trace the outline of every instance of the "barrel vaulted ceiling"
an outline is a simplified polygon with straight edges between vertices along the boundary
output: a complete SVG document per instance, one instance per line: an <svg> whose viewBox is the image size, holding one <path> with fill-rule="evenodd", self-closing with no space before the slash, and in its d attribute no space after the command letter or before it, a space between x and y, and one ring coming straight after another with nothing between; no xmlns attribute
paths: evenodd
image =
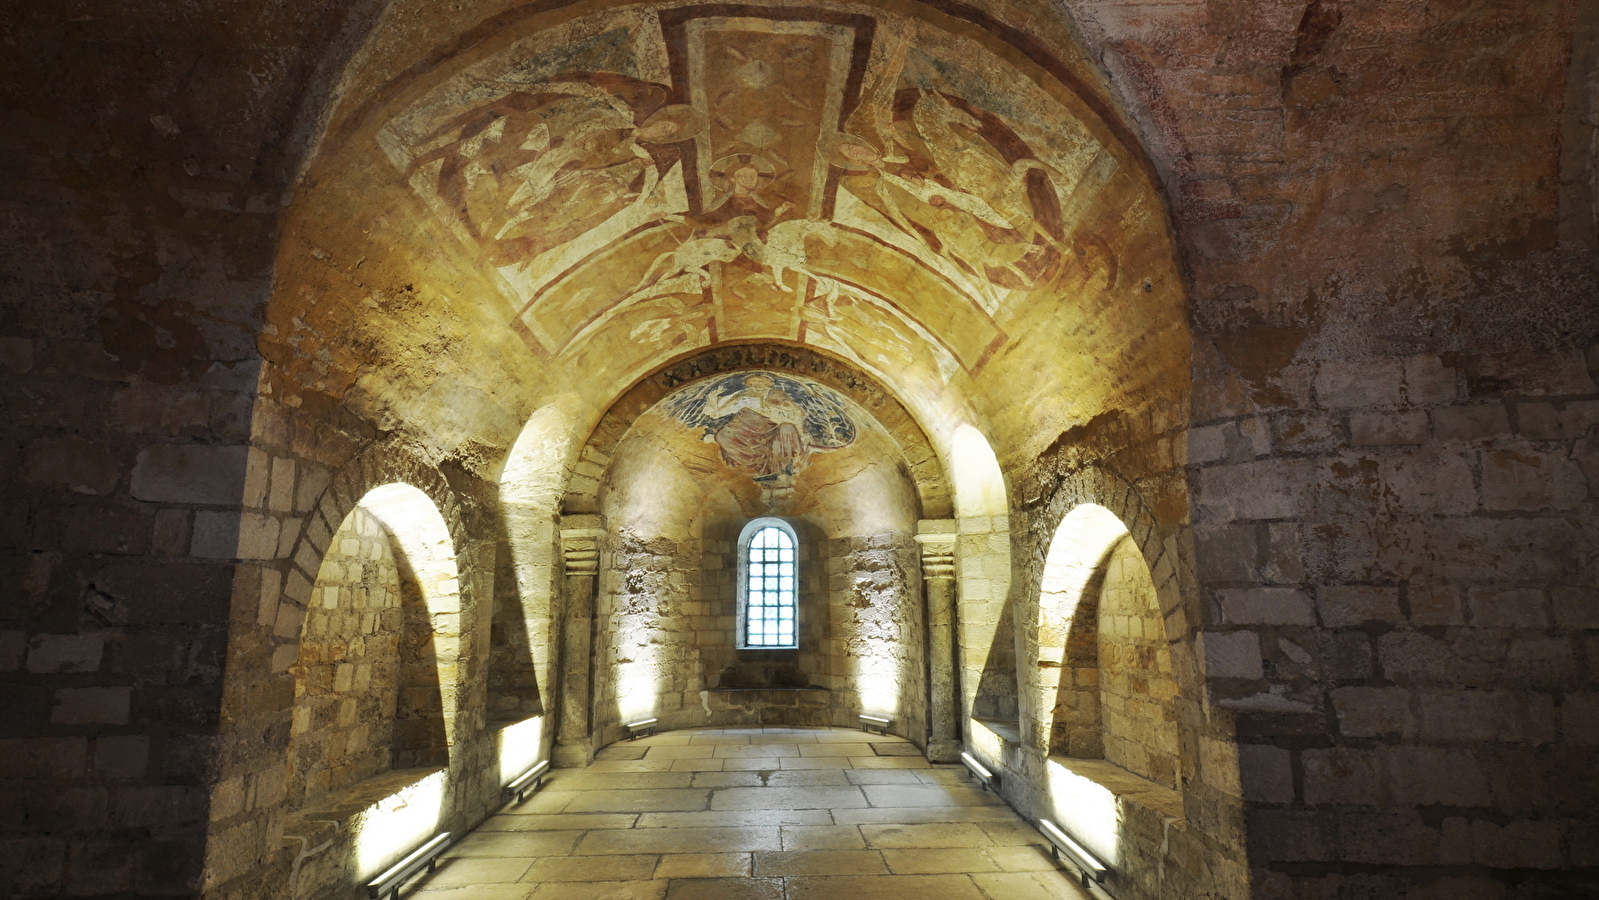
<svg viewBox="0 0 1599 900"><path fill-rule="evenodd" d="M1031 35L964 6L814 4L548 5L511 9L384 76L355 74L301 199L268 340L296 347L276 358L327 393L347 392L405 417L420 395L468 407L484 394L513 422L527 411L506 395L551 389L592 397L593 415L649 370L712 345L745 342L807 344L884 380L922 418L996 416L971 407L967 388L979 379L1013 379L1071 363L1074 334L1082 357L1147 340L1154 319L1139 310L1178 303L1164 214L1147 161L1102 98ZM369 350L398 339L387 359L417 358L393 372L374 371ZM1096 411L1052 400L1060 426ZM1034 390L1061 396L1059 377L1049 376ZM301 297L348 296L310 310ZM304 354L306 337L322 348L321 366Z"/></svg>

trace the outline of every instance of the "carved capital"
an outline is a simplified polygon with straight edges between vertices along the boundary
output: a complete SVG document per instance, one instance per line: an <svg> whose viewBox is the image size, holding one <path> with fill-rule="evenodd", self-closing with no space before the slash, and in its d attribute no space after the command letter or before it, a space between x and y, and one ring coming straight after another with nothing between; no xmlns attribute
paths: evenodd
<svg viewBox="0 0 1599 900"><path fill-rule="evenodd" d="M563 517L560 531L565 574L569 576L596 576L598 571L600 539L603 533L603 527L599 517L594 515L574 515Z"/></svg>
<svg viewBox="0 0 1599 900"><path fill-rule="evenodd" d="M916 540L921 546L921 557L924 579L953 579L955 575L955 551L957 532L955 520L923 520L918 523Z"/></svg>

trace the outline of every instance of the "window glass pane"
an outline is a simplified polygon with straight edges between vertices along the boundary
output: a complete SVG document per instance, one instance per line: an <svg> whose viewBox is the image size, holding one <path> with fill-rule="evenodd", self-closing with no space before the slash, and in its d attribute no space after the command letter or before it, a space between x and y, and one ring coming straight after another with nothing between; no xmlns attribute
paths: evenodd
<svg viewBox="0 0 1599 900"><path fill-rule="evenodd" d="M797 549L795 539L785 530L774 525L761 528L751 535L746 545L744 592L745 645L761 647L793 647L797 631Z"/></svg>

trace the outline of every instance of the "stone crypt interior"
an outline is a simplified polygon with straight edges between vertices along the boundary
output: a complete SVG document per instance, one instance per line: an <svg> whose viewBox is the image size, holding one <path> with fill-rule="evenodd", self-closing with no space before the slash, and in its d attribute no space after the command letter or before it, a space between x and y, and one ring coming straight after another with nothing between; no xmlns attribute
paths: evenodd
<svg viewBox="0 0 1599 900"><path fill-rule="evenodd" d="M242 0L10 3L3 14L0 312L0 896L344 900L439 833L452 842L404 895L502 900L1011 900L1551 900L1599 896L1599 131L1599 4L1588 0L772 0L743 4L609 0ZM1104 866L1090 888L1079 857L1050 858L1052 827ZM521 797L505 787L546 762L542 784Z"/></svg>

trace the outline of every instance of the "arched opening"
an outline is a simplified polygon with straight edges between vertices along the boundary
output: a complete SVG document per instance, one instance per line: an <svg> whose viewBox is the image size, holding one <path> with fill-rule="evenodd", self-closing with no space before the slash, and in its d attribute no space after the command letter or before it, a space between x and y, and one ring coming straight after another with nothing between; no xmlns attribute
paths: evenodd
<svg viewBox="0 0 1599 900"><path fill-rule="evenodd" d="M857 401L815 380L784 372L755 370L702 377L661 396L631 421L609 451L594 501L605 530L596 606L595 727L598 745L614 741L629 718L658 717L665 727L712 724L852 724L862 711L888 715L913 739L923 739L926 717L924 661L916 640L922 628L914 533L922 504L896 437ZM748 638L754 599L747 581L757 564L771 603L773 644ZM769 580L765 561L745 558L760 535L776 535ZM784 583L790 584L791 630L783 631Z"/></svg>
<svg viewBox="0 0 1599 900"><path fill-rule="evenodd" d="M315 898L373 873L437 827L456 726L459 671L459 582L452 542L445 522L425 493L399 482L372 489L349 512L332 535L312 585L295 663L289 669L295 683L288 749L286 804L292 815L286 832L307 839L327 822L351 818L353 845L339 845L344 852L324 852L313 844L303 848L294 863L291 894Z"/></svg>
<svg viewBox="0 0 1599 900"><path fill-rule="evenodd" d="M1050 545L1041 582L1038 629L1040 735L1050 756L1102 759L1172 790L1180 786L1180 769L1177 726L1177 691L1160 604L1149 569L1125 525L1111 511L1091 503L1078 506L1062 523Z"/></svg>
<svg viewBox="0 0 1599 900"><path fill-rule="evenodd" d="M453 572L439 571L437 553L427 536L429 522L419 521L412 493L437 517L425 495L408 486L392 485L372 490L345 518L329 543L312 591L294 666L295 694L291 732L288 801L295 809L390 769L447 766L449 749L444 697L454 678L440 675L454 666L454 627L444 622L443 634L436 630L434 612L454 599Z"/></svg>

